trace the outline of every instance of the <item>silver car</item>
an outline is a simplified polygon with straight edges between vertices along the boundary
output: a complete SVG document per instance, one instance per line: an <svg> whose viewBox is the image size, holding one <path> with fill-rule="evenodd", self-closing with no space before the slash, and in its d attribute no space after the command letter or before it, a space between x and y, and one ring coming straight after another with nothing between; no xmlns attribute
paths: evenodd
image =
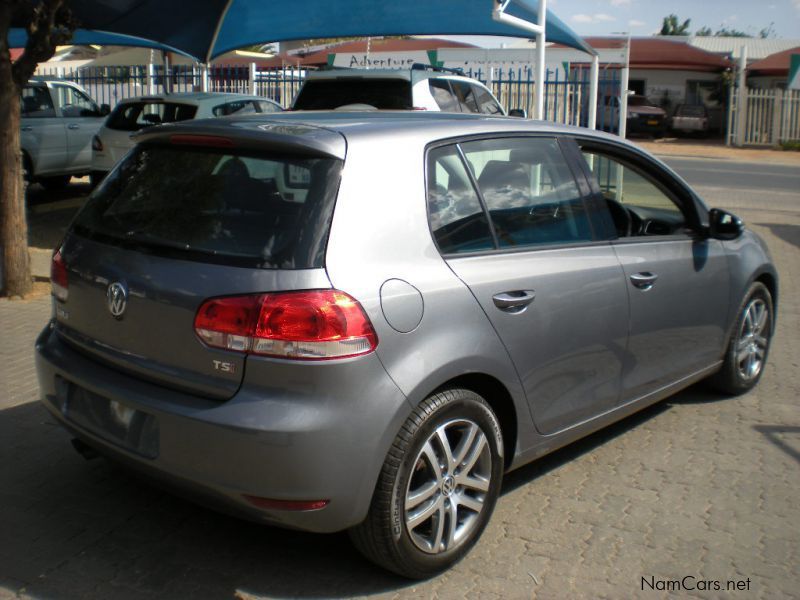
<svg viewBox="0 0 800 600"><path fill-rule="evenodd" d="M21 114L20 140L25 177L29 182L38 181L48 188L57 189L67 185L72 176L83 176L89 174L92 160L92 138L108 113L108 105L99 107L79 85L65 80L36 78L29 81L23 88L20 100Z"/></svg>
<svg viewBox="0 0 800 600"><path fill-rule="evenodd" d="M377 564L410 578L427 577L454 564L477 542L498 500L503 474L706 378L725 393L740 394L755 386L763 371L775 322L778 276L763 242L730 213L708 208L681 178L639 148L611 135L517 119L457 114L330 112L191 121L142 131L136 148L107 177L72 223L52 262L53 317L35 344L43 403L85 451L96 451L148 474L199 501L261 522L318 532L349 529L356 546Z"/></svg>

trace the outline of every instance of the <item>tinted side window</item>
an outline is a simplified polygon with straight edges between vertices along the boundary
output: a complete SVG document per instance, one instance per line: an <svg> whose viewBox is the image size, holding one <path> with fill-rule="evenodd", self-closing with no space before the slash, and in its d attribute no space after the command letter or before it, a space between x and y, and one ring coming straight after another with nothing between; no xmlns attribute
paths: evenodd
<svg viewBox="0 0 800 600"><path fill-rule="evenodd" d="M467 82L455 80L451 80L450 82L458 100L460 107L463 112L478 113L479 109L478 103L473 91L473 87Z"/></svg>
<svg viewBox="0 0 800 600"><path fill-rule="evenodd" d="M428 80L430 92L442 112L460 112L458 102L447 80L433 78Z"/></svg>
<svg viewBox="0 0 800 600"><path fill-rule="evenodd" d="M27 86L23 88L21 98L21 116L29 118L55 117L55 112L52 100L49 92L45 86Z"/></svg>
<svg viewBox="0 0 800 600"><path fill-rule="evenodd" d="M654 235L669 235L679 232L687 226L685 216L675 201L652 180L641 172L617 159L593 150L589 151L584 150L583 154L599 185L603 197L607 204L619 237Z"/></svg>
<svg viewBox="0 0 800 600"><path fill-rule="evenodd" d="M576 183L556 140L545 138L506 138L463 143L462 149L477 179L480 190L490 215L500 247L515 247L546 244L561 244L592 240L592 232L587 212Z"/></svg>
<svg viewBox="0 0 800 600"><path fill-rule="evenodd" d="M216 106L212 109L213 116L226 116L234 114L253 114L260 111L257 110L256 102L249 100L240 100Z"/></svg>
<svg viewBox="0 0 800 600"><path fill-rule="evenodd" d="M474 93L479 107L479 111L484 114L503 114L503 110L489 92L488 90L480 86L473 85Z"/></svg>
<svg viewBox="0 0 800 600"><path fill-rule="evenodd" d="M427 175L428 193L428 206L431 229L440 251L444 254L478 251L495 248L485 212L455 145L430 150L428 157Z"/></svg>
<svg viewBox="0 0 800 600"><path fill-rule="evenodd" d="M192 105L160 102L133 102L119 104L111 114L106 123L106 127L117 130L130 131L136 131L149 126L192 119L197 111L197 107Z"/></svg>

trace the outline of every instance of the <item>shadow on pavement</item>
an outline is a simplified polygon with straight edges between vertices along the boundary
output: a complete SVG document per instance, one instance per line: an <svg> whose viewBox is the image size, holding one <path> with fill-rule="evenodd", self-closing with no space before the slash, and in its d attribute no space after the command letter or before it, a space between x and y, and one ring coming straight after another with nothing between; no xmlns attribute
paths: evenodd
<svg viewBox="0 0 800 600"><path fill-rule="evenodd" d="M85 461L70 447L68 434L56 426L39 403L29 403L0 411L0 437L4 445L0 484L0 592L4 589L37 597L80 598L232 598L237 593L278 597L340 597L397 590L413 583L373 566L359 555L345 534L319 535L271 528L215 513L164 492L104 460Z"/></svg>
<svg viewBox="0 0 800 600"><path fill-rule="evenodd" d="M213 512L160 490L104 460L86 461L70 448L69 438L38 403L30 403L0 411L0 437L6 446L0 480L0 587L38 597L139 598L255 596L320 598L349 596L395 591L414 584L385 572L360 557L345 533L322 535L284 530L256 524ZM669 409L670 403L701 402L716 399L696 385L665 402L661 402L509 474L504 481L503 494L518 488L622 435Z"/></svg>
<svg viewBox="0 0 800 600"><path fill-rule="evenodd" d="M782 240L795 246L796 247L800 247L800 225L768 223L758 223L757 225L768 228L774 235Z"/></svg>
<svg viewBox="0 0 800 600"><path fill-rule="evenodd" d="M70 222L77 212L83 205L90 192L89 184L79 180L60 190L48 190L36 183L28 187L26 198L27 217L29 232L29 245L33 247L51 249L55 247L61 240Z"/></svg>
<svg viewBox="0 0 800 600"><path fill-rule="evenodd" d="M790 445L782 438L789 434L794 434L800 441L800 426L768 425L757 425L752 428L764 435L770 442L796 461L800 464L800 451Z"/></svg>

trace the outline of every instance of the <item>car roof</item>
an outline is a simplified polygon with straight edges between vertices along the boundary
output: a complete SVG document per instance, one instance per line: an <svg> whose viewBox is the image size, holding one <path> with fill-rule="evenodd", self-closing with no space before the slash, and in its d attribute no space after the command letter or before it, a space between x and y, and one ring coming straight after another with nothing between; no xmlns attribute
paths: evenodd
<svg viewBox="0 0 800 600"><path fill-rule="evenodd" d="M244 147L272 146L277 140L288 145L296 144L327 155L343 158L345 154L345 139L348 143L380 137L414 136L422 144L451 138L489 134L564 134L601 139L630 147L641 152L636 146L616 136L584 128L510 117L488 116L475 114L415 111L302 111L238 116L234 115L223 119L201 119L167 124L144 130L136 136L137 141L164 140L175 134L191 134L227 137L241 142Z"/></svg>
<svg viewBox="0 0 800 600"><path fill-rule="evenodd" d="M119 104L125 103L148 102L171 102L198 105L208 102L230 102L240 100L257 100L275 103L267 98L252 95L229 93L205 92L187 92L185 93L180 93L157 95L147 95L125 98L120 100Z"/></svg>
<svg viewBox="0 0 800 600"><path fill-rule="evenodd" d="M481 84L478 80L466 76L462 73L435 69L410 68L402 69L378 69L350 68L334 68L308 72L306 80L324 80L360 78L369 79L402 79L408 81L418 81L424 79L443 78L469 81Z"/></svg>

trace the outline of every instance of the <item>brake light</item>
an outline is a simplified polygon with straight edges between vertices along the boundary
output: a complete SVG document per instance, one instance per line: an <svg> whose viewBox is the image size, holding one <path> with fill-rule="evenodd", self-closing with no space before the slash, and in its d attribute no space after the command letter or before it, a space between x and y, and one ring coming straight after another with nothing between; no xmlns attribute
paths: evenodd
<svg viewBox="0 0 800 600"><path fill-rule="evenodd" d="M51 283L53 295L60 301L66 301L68 298L68 274L66 264L59 249L53 255L51 263Z"/></svg>
<svg viewBox="0 0 800 600"><path fill-rule="evenodd" d="M94 135L92 139L92 145L91 143L92 150L99 152L103 151L103 144L99 136L95 135Z"/></svg>
<svg viewBox="0 0 800 600"><path fill-rule="evenodd" d="M233 140L225 137L210 135L186 134L174 134L170 136L170 143L176 145L187 145L226 148L230 148L234 146Z"/></svg>
<svg viewBox="0 0 800 600"><path fill-rule="evenodd" d="M206 345L251 354L303 360L322 360L355 356L372 352L377 345L377 336L361 305L346 293L336 290L312 290L306 291L239 296L209 299L202 304L196 315L194 324L196 333Z"/></svg>

